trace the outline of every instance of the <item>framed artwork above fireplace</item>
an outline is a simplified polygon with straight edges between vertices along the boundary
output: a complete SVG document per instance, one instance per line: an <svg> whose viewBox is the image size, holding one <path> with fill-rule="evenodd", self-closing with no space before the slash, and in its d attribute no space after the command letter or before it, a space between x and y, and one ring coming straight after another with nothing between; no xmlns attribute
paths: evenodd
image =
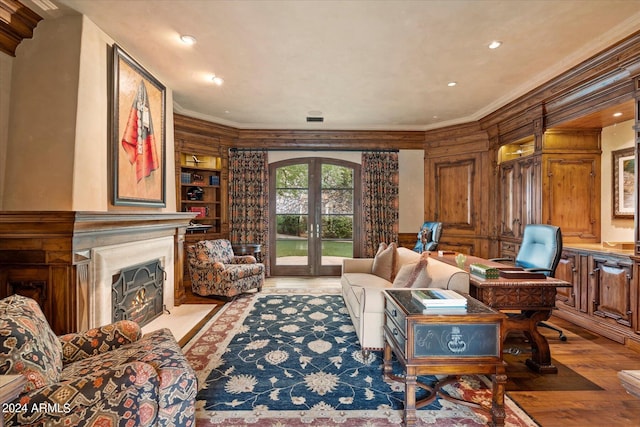
<svg viewBox="0 0 640 427"><path fill-rule="evenodd" d="M111 125L112 139L112 167L113 205L160 207L166 207L166 111L166 88L130 56L118 46L113 44L112 103Z"/></svg>

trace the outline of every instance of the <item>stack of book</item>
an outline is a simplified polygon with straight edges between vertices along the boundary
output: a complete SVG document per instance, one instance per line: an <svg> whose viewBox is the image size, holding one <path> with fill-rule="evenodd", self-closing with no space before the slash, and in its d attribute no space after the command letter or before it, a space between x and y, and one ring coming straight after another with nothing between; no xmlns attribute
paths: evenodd
<svg viewBox="0 0 640 427"><path fill-rule="evenodd" d="M412 296L426 308L422 311L426 313L439 311L454 312L462 311L466 312L467 304L467 299L463 296L452 290L440 289L422 289L412 291Z"/></svg>
<svg viewBox="0 0 640 427"><path fill-rule="evenodd" d="M486 265L477 263L470 264L469 271L470 273L485 279L495 279L499 278L499 270L496 268L490 267Z"/></svg>
<svg viewBox="0 0 640 427"><path fill-rule="evenodd" d="M181 172L181 183L184 184L190 184L191 182L191 173L187 172Z"/></svg>

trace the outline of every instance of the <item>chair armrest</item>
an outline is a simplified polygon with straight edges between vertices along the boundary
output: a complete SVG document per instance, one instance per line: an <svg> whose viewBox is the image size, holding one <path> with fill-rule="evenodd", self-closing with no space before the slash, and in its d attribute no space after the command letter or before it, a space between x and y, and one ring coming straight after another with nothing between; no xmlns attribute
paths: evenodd
<svg viewBox="0 0 640 427"><path fill-rule="evenodd" d="M216 262L196 260L190 260L189 263L189 267L197 270L201 270L210 271L208 270L217 271L221 271L225 270L225 265L220 262Z"/></svg>
<svg viewBox="0 0 640 427"><path fill-rule="evenodd" d="M138 323L127 320L123 320L111 324L77 333L70 333L58 337L62 346L63 364L71 363L83 359L113 350L124 345L138 341L142 335L141 329Z"/></svg>
<svg viewBox="0 0 640 427"><path fill-rule="evenodd" d="M526 268L525 270L529 272L539 272L552 274L552 270L551 269L543 268Z"/></svg>
<svg viewBox="0 0 640 427"><path fill-rule="evenodd" d="M235 257L231 260L231 264L256 264L257 262L256 258L254 256L250 255L240 255L236 256L233 256Z"/></svg>
<svg viewBox="0 0 640 427"><path fill-rule="evenodd" d="M130 407L137 396L142 396L146 399L157 401L160 384L160 378L153 366L147 363L136 361L110 368L86 372L76 378L61 381L21 395L17 400L25 411L11 413L9 425L44 425L49 422L55 425L75 424L87 422L90 416L106 411L116 416L124 416L119 411L130 412L140 408Z"/></svg>
<svg viewBox="0 0 640 427"><path fill-rule="evenodd" d="M371 273L374 259L372 258L344 258L342 265L342 273Z"/></svg>

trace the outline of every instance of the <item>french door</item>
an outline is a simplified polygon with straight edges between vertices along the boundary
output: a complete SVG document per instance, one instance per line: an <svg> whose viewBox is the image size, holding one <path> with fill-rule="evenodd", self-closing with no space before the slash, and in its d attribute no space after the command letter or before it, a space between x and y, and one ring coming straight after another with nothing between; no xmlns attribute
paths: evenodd
<svg viewBox="0 0 640 427"><path fill-rule="evenodd" d="M270 249L271 274L275 276L299 275L304 276L340 275L343 258L349 258L359 255L359 248L354 243L359 241L360 225L360 187L359 182L360 172L358 164L335 159L321 158L299 158L274 163L270 165L271 198L270 203Z"/></svg>

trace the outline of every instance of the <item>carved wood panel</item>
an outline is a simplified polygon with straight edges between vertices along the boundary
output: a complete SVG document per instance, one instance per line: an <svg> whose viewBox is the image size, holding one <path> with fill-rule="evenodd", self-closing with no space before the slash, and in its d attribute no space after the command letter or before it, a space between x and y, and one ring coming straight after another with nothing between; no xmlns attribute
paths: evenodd
<svg viewBox="0 0 640 427"><path fill-rule="evenodd" d="M455 162L442 162L436 164L436 172L435 191L437 220L456 227L460 229L474 229L474 205L475 201L478 196L474 188L475 176L475 163L474 159L466 159Z"/></svg>
<svg viewBox="0 0 640 427"><path fill-rule="evenodd" d="M572 252L564 251L557 267L554 277L572 283L573 287L557 288L557 300L561 301L567 306L579 309L579 302L576 297L579 293L580 280L579 263L579 254Z"/></svg>
<svg viewBox="0 0 640 427"><path fill-rule="evenodd" d="M600 165L599 156L592 156L580 158L566 158L547 158L545 162L546 180L544 189L546 208L543 213L542 222L559 226L561 226L564 241L599 241L600 237Z"/></svg>
<svg viewBox="0 0 640 427"><path fill-rule="evenodd" d="M519 235L523 234L525 225L540 223L541 219L541 191L542 185L540 156L536 156L523 159L519 164L519 186L517 190L519 193L521 211L519 224L520 226Z"/></svg>
<svg viewBox="0 0 640 427"><path fill-rule="evenodd" d="M513 162L503 165L500 169L501 199L503 208L501 215L501 235L505 237L516 237L518 233L518 223L520 216L520 209L518 205L516 189L519 185L517 179L517 163Z"/></svg>
<svg viewBox="0 0 640 427"><path fill-rule="evenodd" d="M590 314L605 318L624 326L631 327L631 318L632 314L631 305L632 264L617 259L596 257L594 256L592 260L591 283L590 290L593 297L592 305Z"/></svg>

